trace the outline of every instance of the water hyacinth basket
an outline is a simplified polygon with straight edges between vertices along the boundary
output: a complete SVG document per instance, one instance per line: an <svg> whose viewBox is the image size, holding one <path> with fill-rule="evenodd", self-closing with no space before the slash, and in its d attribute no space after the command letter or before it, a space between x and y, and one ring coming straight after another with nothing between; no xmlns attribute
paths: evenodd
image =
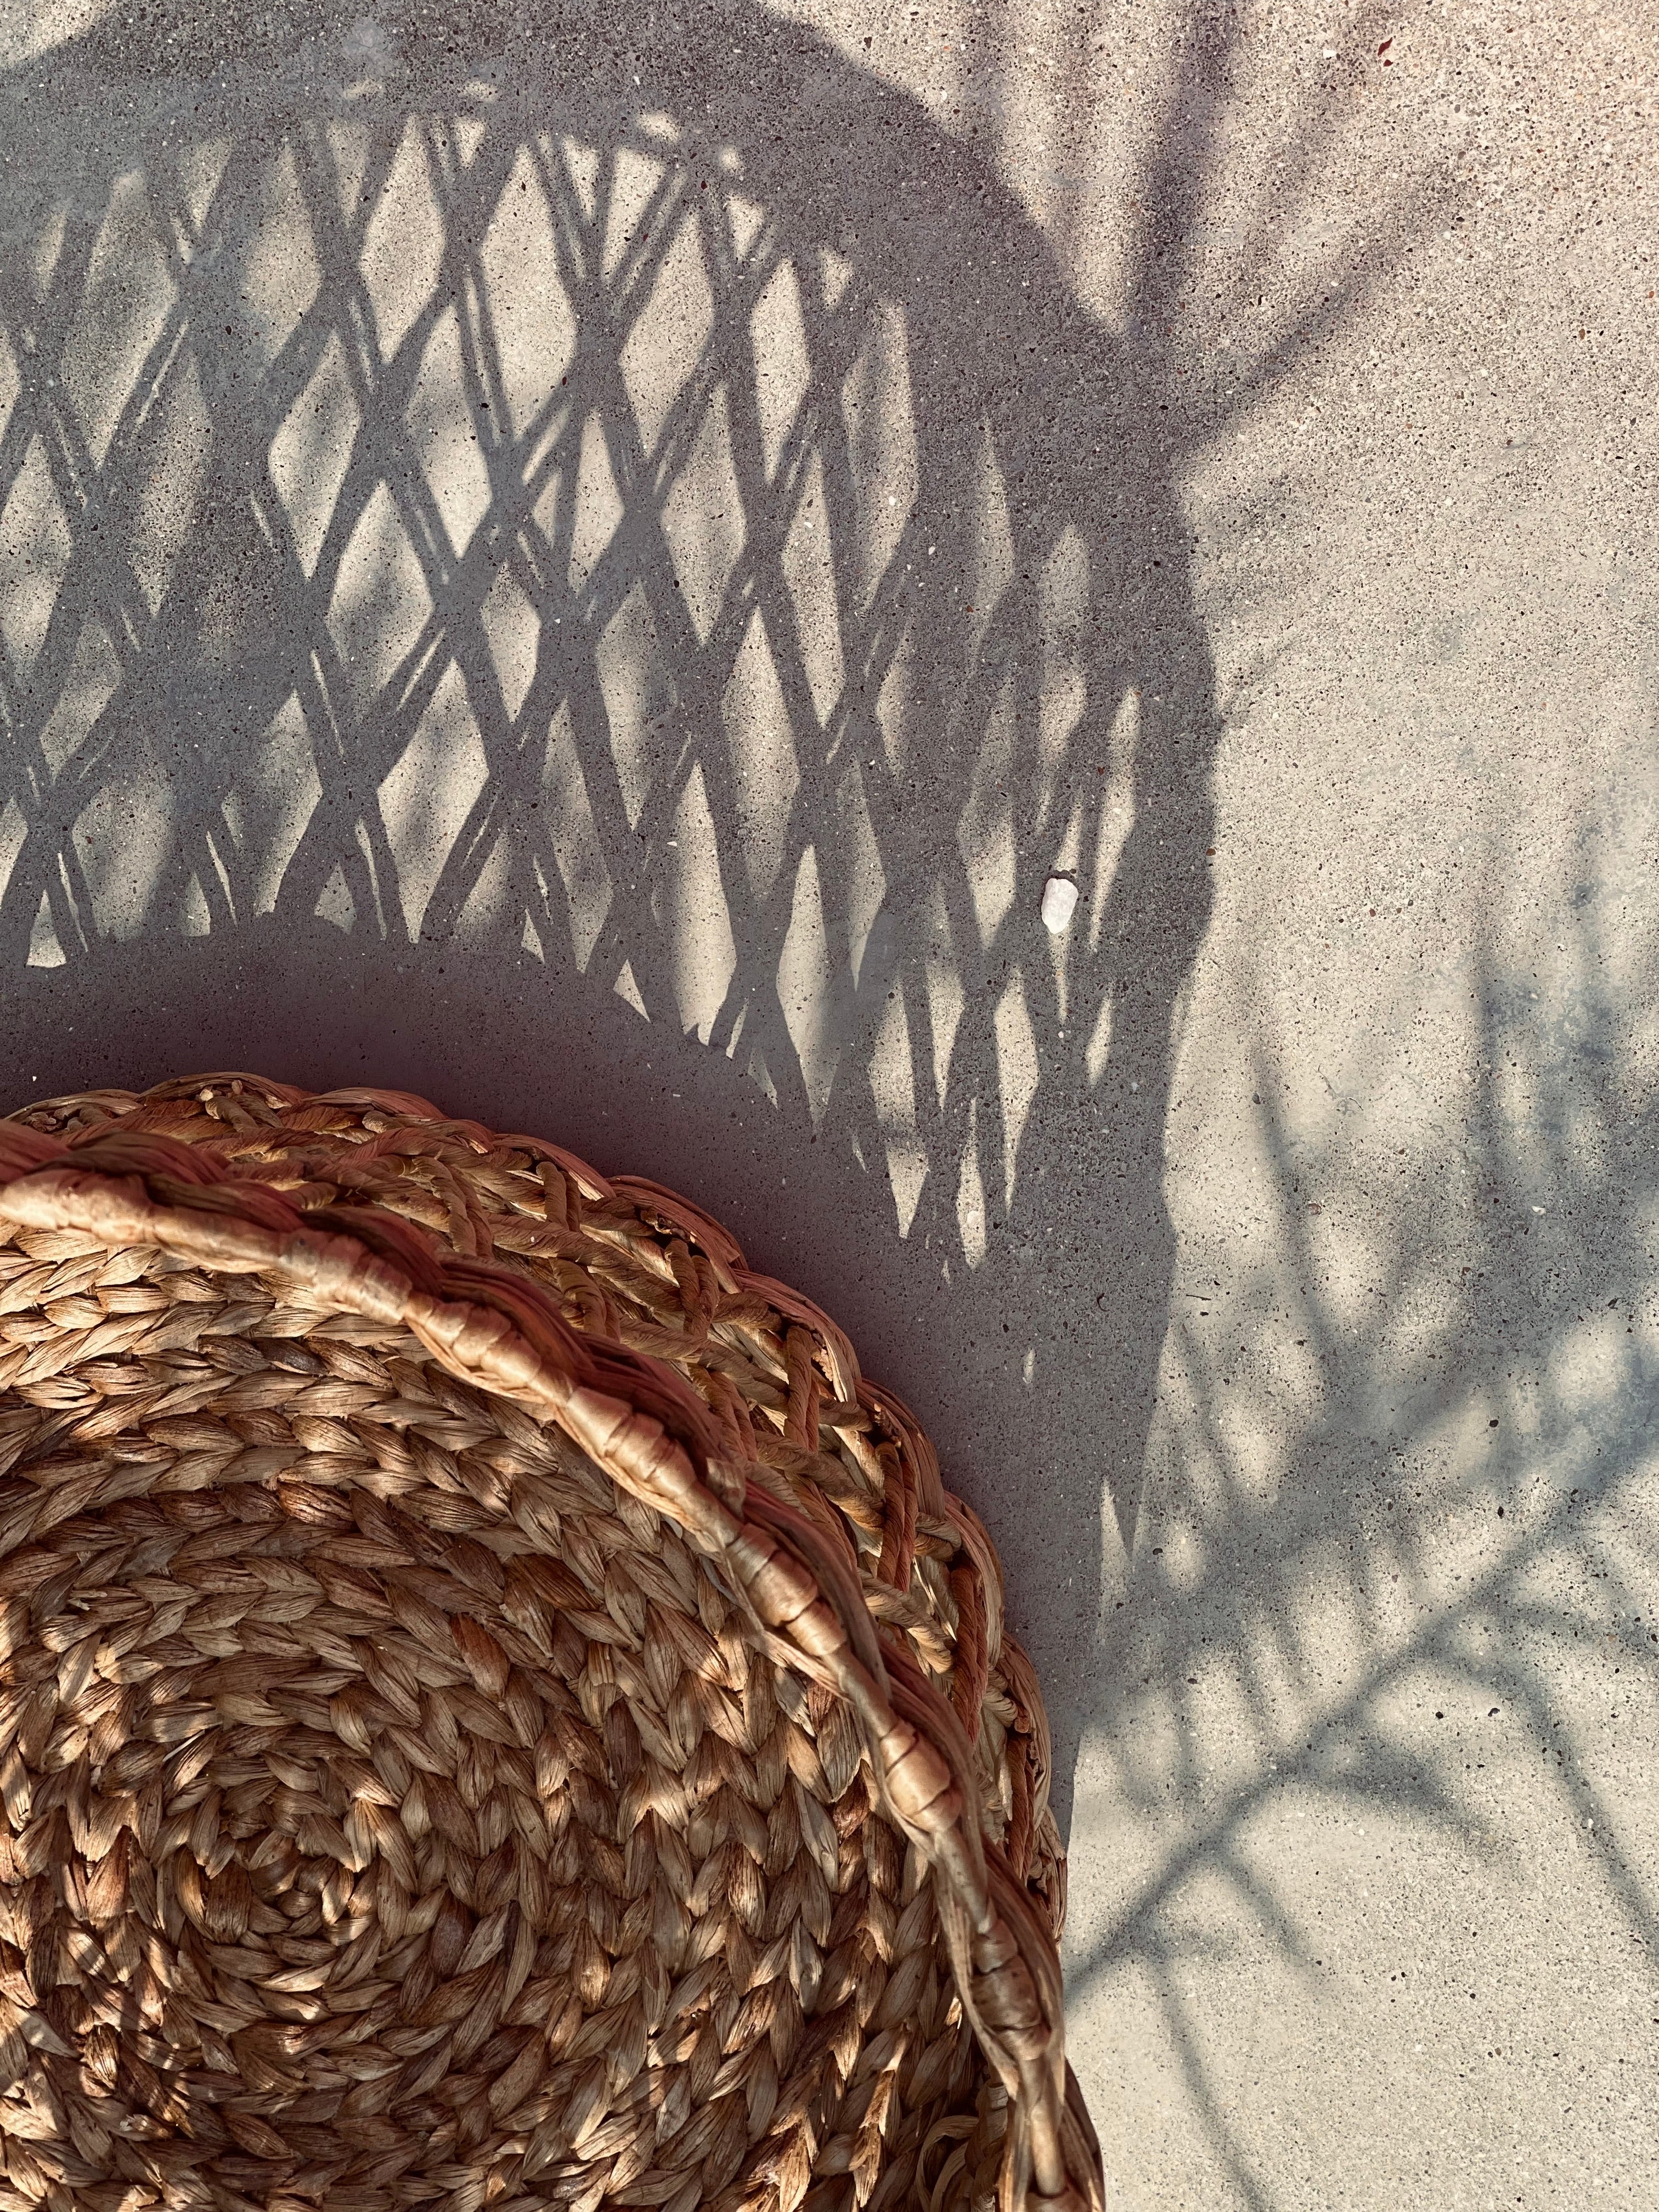
<svg viewBox="0 0 1659 2212"><path fill-rule="evenodd" d="M1098 2151L1064 2053L1058 1953L1064 1865L1047 1802L1047 1726L1031 1668L1005 1627L996 1556L901 1401L867 1382L841 1331L796 1292L750 1272L732 1237L680 1197L389 1091L305 1092L244 1074L55 1100L0 1124L0 2209L597 2212L602 2208L1091 2212L1101 2201Z"/></svg>

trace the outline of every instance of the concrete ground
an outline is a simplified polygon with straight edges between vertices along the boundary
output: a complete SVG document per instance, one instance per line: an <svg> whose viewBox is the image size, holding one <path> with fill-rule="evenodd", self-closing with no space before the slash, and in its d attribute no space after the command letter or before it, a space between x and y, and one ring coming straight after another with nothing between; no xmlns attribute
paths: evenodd
<svg viewBox="0 0 1659 2212"><path fill-rule="evenodd" d="M1654 410L1659 246L1650 4L1060 4L414 6L0 1L0 1060L6 1101L211 1065L396 1085L686 1188L848 1324L869 1369L912 1399L1004 1549L1012 1610L1050 1687L1075 1899L1067 1952L1073 2052L1101 2132L1112 2204L1280 2212L1659 2203L1659 1486L1650 1428L1659 1390ZM1037 915L1051 872L1082 893L1063 937Z"/></svg>

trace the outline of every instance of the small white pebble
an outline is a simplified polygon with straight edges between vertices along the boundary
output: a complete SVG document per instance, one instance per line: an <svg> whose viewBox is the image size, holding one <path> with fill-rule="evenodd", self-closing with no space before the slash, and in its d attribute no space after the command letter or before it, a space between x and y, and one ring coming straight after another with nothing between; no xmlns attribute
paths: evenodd
<svg viewBox="0 0 1659 2212"><path fill-rule="evenodd" d="M1070 922L1077 905L1079 895L1077 885L1066 878L1056 875L1047 879L1042 900L1041 913L1042 922L1051 933L1058 934L1063 932Z"/></svg>

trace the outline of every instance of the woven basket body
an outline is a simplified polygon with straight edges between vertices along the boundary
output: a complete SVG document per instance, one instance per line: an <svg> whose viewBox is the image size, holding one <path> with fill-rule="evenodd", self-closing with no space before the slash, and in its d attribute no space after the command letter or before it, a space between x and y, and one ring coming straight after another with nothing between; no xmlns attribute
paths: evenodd
<svg viewBox="0 0 1659 2212"><path fill-rule="evenodd" d="M845 1338L797 1294L749 1272L731 1238L680 1198L387 1092L306 1095L246 1076L36 1105L0 1132L0 2207L171 2208L638 2208L1092 2207L1100 2195L1095 2141L1063 2057L1057 1953L1064 1868L1046 1801L1047 1729L1031 1670L1004 1627L995 1555L901 1402L864 1381Z"/></svg>

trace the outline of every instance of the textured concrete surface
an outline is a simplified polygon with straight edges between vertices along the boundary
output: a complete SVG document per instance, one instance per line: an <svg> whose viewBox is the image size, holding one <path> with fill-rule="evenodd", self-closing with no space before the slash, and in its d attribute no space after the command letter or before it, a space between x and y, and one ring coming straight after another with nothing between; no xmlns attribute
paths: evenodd
<svg viewBox="0 0 1659 2212"><path fill-rule="evenodd" d="M0 6L0 1058L7 1100L213 1064L394 1084L683 1186L849 1325L870 1368L913 1400L1005 1550L1012 1610L1050 1686L1073 1867L1070 2017L1115 2203L1200 2208L1653 2206L1659 2112L1659 1577L1655 672L1656 15L1638 5L854 7L113 8ZM1052 871L1082 893L1061 939L1037 915Z"/></svg>

